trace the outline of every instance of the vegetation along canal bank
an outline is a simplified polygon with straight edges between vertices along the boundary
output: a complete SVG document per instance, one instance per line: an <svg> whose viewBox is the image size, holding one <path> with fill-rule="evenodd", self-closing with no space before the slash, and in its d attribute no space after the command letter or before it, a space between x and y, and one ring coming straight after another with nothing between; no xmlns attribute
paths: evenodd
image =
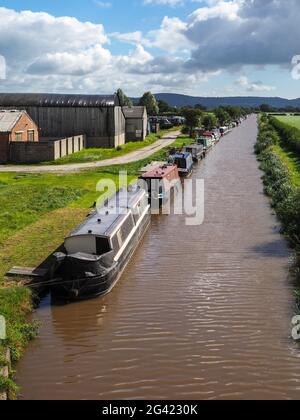
<svg viewBox="0 0 300 420"><path fill-rule="evenodd" d="M129 181L136 179L139 174L139 168L144 166L153 160L165 160L166 149L162 149L154 155L144 160L124 165L107 167L70 174L34 173L0 173L0 199L1 203L0 214L0 302L1 314L5 317L7 324L7 340L0 342L0 366L7 364L4 354L8 347L11 351L13 365L19 360L28 342L34 338L38 331L38 324L30 322L28 317L32 312L35 301L31 291L15 281L6 277L6 273L14 266L20 266L35 267L39 265L60 246L67 234L82 221L99 195L96 191L96 184L103 178L110 178L118 184L118 175L120 170L127 170L129 175ZM7 379L0 375L0 390L6 390L8 386L12 390L11 397L16 393L16 388L11 378ZM181 136L173 143L176 148L191 142L189 138Z"/></svg>
<svg viewBox="0 0 300 420"><path fill-rule="evenodd" d="M300 117L275 117L264 114L260 116L259 125L259 133L257 143L255 147L258 158L261 163L261 168L264 172L263 180L266 194L271 197L272 204L282 225L282 231L288 239L295 252L295 274L297 282L296 285L296 311L300 314L300 293L299 289L300 281L300 131L297 127L299 127Z"/></svg>

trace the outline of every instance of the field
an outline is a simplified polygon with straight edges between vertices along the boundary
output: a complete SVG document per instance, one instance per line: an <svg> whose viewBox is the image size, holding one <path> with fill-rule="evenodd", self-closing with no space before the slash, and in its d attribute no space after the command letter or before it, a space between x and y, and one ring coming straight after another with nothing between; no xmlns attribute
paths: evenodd
<svg viewBox="0 0 300 420"><path fill-rule="evenodd" d="M277 119L282 122L296 128L300 129L300 116L296 116L291 115L287 116L276 116Z"/></svg>

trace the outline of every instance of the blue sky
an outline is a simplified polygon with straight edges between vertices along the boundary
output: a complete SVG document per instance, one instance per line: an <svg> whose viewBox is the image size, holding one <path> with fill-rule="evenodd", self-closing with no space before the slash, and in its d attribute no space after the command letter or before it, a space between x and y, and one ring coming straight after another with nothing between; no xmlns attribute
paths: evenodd
<svg viewBox="0 0 300 420"><path fill-rule="evenodd" d="M282 96L290 98L300 97L300 80L291 76L291 59L300 54L298 17L300 13L300 2L296 0L118 0L46 0L0 0L0 55L6 64L5 79L0 67L0 91L56 91L96 93L109 93L121 86L129 95L138 96L148 89L154 92L172 92L203 96Z"/></svg>
<svg viewBox="0 0 300 420"><path fill-rule="evenodd" d="M26 0L1 0L0 5L17 10L23 10L27 9L35 12L44 11L57 16L74 16L81 20L85 20L97 23L103 23L108 31L130 31L134 28L136 30L148 30L157 28L160 24L164 16L188 16L195 8L195 3L189 1L174 7L158 4L144 4L142 0L79 0L74 1L70 0Z"/></svg>

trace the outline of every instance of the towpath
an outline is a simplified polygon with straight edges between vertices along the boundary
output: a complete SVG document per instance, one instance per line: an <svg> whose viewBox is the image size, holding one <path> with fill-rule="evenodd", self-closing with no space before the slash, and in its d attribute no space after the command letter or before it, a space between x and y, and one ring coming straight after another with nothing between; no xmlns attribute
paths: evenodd
<svg viewBox="0 0 300 420"><path fill-rule="evenodd" d="M146 147L119 157L93 162L71 164L59 165L47 165L43 166L37 165L0 165L0 172L45 173L51 172L56 173L75 172L83 170L92 169L109 166L124 164L135 162L149 157L162 149L171 145L177 138L180 134L180 131L175 131L164 136L152 145Z"/></svg>

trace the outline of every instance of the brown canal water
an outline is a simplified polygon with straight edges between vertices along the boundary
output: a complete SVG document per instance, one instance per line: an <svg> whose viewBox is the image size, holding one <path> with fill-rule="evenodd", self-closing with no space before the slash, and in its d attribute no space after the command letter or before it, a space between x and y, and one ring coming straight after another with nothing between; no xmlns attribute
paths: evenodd
<svg viewBox="0 0 300 420"><path fill-rule="evenodd" d="M286 243L279 234L279 226L263 193L261 176L253 151L257 131L256 118L252 117L219 143L192 176L206 179L205 223L198 227L185 227L185 217L176 215L153 217L152 226L119 283L110 295L104 298L65 306L51 306L47 298L35 315L42 323L39 339L32 343L18 367L17 383L22 387L22 397L26 399L267 399L300 399L300 350L290 338L293 303L293 286L288 278L289 254Z"/></svg>

